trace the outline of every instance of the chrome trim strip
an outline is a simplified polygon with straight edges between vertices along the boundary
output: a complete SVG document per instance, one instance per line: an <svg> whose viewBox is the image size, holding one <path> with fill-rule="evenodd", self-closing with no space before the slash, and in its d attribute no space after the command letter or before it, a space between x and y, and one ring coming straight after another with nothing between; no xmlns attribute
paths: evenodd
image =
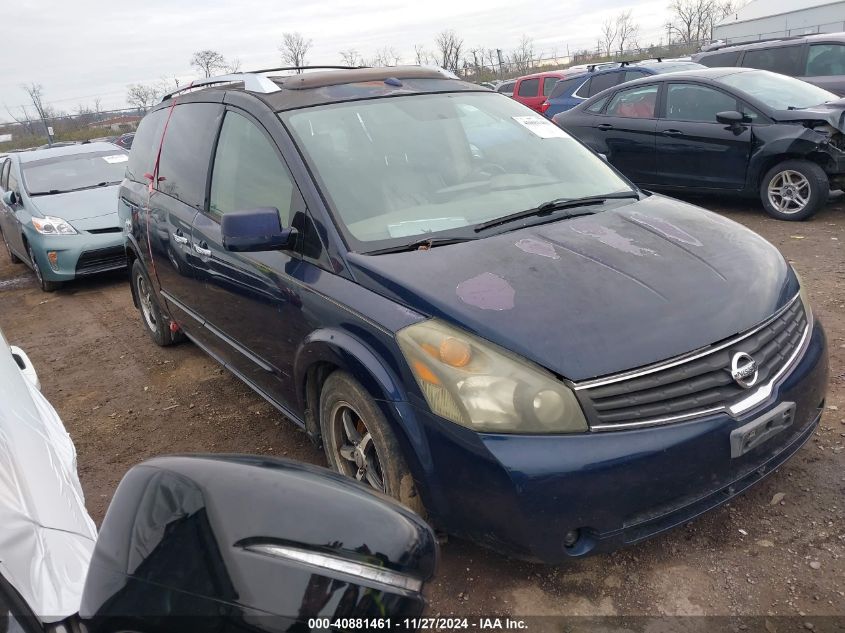
<svg viewBox="0 0 845 633"><path fill-rule="evenodd" d="M606 385L638 377L680 365L717 352L733 345L753 335L773 322L789 309L800 298L800 291L781 309L768 319L749 331L716 347L705 350L699 353L680 357L653 365L641 370L637 370L574 384L574 389L577 391Z"/></svg>
<svg viewBox="0 0 845 633"><path fill-rule="evenodd" d="M635 422L612 424L614 423L595 425L589 428L594 431L605 431L663 425L669 423L706 415L713 413L724 411L724 407L720 406L709 409L701 410L675 416L670 416L662 418L652 418Z"/></svg>
<svg viewBox="0 0 845 633"><path fill-rule="evenodd" d="M422 581L394 571L355 561L348 560L334 554L310 551L285 545L258 543L244 546L244 550L256 553L303 563L326 570L346 574L361 579L407 591L419 592L422 588Z"/></svg>
<svg viewBox="0 0 845 633"><path fill-rule="evenodd" d="M729 412L735 416L741 414L767 399L772 393L775 383L794 365L797 358L806 348L806 347L812 327L812 323L808 320L802 338L792 355L767 383L761 386L753 393L742 400L728 407Z"/></svg>

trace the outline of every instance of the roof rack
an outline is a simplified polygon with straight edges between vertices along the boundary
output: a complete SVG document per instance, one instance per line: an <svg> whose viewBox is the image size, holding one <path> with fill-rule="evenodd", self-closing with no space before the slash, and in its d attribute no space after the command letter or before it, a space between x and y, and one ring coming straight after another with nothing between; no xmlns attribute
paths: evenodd
<svg viewBox="0 0 845 633"><path fill-rule="evenodd" d="M275 68L263 69L252 71L228 74L205 78L191 82L189 85L178 88L162 96L162 102L169 99L178 94L191 90L212 85L224 83L244 83L244 89L248 91L266 94L278 91L280 86L263 74L273 72L314 70L320 69L327 70L352 70L364 67L359 66L289 66Z"/></svg>
<svg viewBox="0 0 845 633"><path fill-rule="evenodd" d="M620 62L620 66L628 66L637 63L648 61L655 61L659 63L663 62L663 57L654 57L652 58L648 58L629 60L624 60Z"/></svg>
<svg viewBox="0 0 845 633"><path fill-rule="evenodd" d="M800 35L765 38L741 42L709 44L704 51L704 49L700 52L709 52L737 46L744 46L761 43L783 41L787 41L805 38L811 35L816 35L816 33Z"/></svg>

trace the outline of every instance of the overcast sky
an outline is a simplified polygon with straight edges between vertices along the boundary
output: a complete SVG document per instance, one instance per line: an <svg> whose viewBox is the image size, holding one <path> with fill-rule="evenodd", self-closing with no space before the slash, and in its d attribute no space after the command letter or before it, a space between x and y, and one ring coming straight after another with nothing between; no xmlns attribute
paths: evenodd
<svg viewBox="0 0 845 633"><path fill-rule="evenodd" d="M92 0L6 0L3 4L3 70L0 74L0 120L9 120L5 105L14 109L28 99L19 84L33 81L43 85L46 103L72 113L80 105L90 105L99 96L103 108L125 107L126 85L176 76L186 80L195 75L188 63L194 51L210 48L241 60L242 70L281 65L278 49L284 31L297 31L314 41L306 61L313 64L340 63L339 51L354 48L366 57L383 47L392 47L410 63L414 62L414 45L420 43L433 50L436 33L452 27L464 40L465 47L513 49L525 33L534 39L535 51L547 56L595 46L603 20L629 8L641 28L640 43L656 43L663 34L669 0L566 0L561 2L532 0L439 0L392 2L373 0L315 0L300 2L193 0L149 0L117 3Z"/></svg>

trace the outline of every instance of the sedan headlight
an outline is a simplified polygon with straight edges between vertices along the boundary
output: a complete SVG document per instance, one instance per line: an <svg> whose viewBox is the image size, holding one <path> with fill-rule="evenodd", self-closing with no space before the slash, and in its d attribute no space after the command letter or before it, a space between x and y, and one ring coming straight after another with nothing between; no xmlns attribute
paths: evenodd
<svg viewBox="0 0 845 633"><path fill-rule="evenodd" d="M498 433L570 433L587 431L587 423L573 392L554 376L534 364L488 342L436 320L428 320L408 327L397 333L397 340L430 407L434 413L473 430Z"/></svg>
<svg viewBox="0 0 845 633"><path fill-rule="evenodd" d="M46 216L43 218L32 218L32 224L38 233L46 235L74 235L78 232L67 222L60 218Z"/></svg>

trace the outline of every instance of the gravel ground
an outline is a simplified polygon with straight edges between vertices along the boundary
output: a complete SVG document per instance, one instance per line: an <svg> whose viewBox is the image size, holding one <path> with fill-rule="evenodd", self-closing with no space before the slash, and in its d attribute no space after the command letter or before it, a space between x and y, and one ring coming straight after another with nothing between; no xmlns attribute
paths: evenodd
<svg viewBox="0 0 845 633"><path fill-rule="evenodd" d="M789 463L739 499L677 530L625 550L552 567L512 561L492 551L453 539L444 545L438 578L428 587L429 614L564 615L845 615L845 452L845 198L839 196L808 223L786 223L767 218L755 203L708 199L693 200L761 232L795 264L809 288L815 310L826 326L830 347L831 381L827 406L819 431ZM324 458L295 427L249 389L189 343L164 350L153 345L144 333L124 275L112 275L70 284L54 294L41 293L27 268L11 264L4 249L0 257L0 326L11 343L24 347L37 367L45 394L61 415L78 448L80 475L91 515L100 522L116 485L129 467L145 458L169 452L263 452L324 465Z"/></svg>

